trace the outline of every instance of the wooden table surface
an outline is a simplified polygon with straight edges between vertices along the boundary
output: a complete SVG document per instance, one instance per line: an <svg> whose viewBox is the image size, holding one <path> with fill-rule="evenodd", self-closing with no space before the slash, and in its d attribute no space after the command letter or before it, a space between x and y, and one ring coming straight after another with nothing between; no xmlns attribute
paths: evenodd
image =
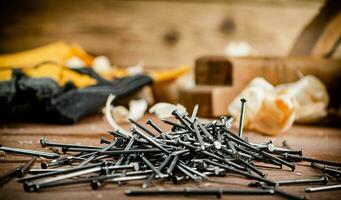
<svg viewBox="0 0 341 200"><path fill-rule="evenodd" d="M40 145L39 140L42 136L49 140L68 143L75 143L95 145L99 145L99 137L104 136L110 140L111 136L105 132L111 128L103 119L102 116L95 116L87 118L72 126L58 125L26 124L4 124L0 126L0 145L32 149L43 150ZM247 136L251 142L257 142L262 143L271 139L273 143L280 146L285 138L293 148L301 149L302 147L304 155L322 159L337 161L341 162L341 129L337 129L324 127L317 127L301 126L295 125L286 133L273 137L263 136L257 133L245 131L245 136ZM141 189L142 181L130 182L122 186L118 186L115 184L108 184L94 192L88 184L68 186L47 189L38 193L34 192L27 193L23 190L22 185L18 183L14 179L0 189L0 200L13 199L17 200L24 199L47 199L51 200L70 199L156 199L168 199L170 196L146 197L128 197L123 192L128 189ZM167 181L161 181L153 182L151 189L164 188L168 188L179 189L183 187L218 188L222 188L231 189L235 188L242 189L248 189L247 184L252 181L232 174L224 177L211 177L209 181L196 184L189 181L179 185L174 185ZM319 172L309 167L309 163L298 163L297 169L293 172L285 167L284 170L262 169L268 173L268 178L273 180L297 178L317 177L321 175ZM341 194L341 190L315 193L305 193L304 190L307 186L283 186L282 189L297 195L305 195L310 199L340 199ZM8 155L5 157L0 157L0 175L30 159L28 157ZM215 197L199 196L188 197L176 196L177 199L215 199ZM260 199L283 199L283 197L276 195L270 196L256 196L251 198ZM249 199L251 196L231 196L225 195L222 199ZM145 122L148 117L144 117L140 122ZM39 159L34 167L39 167ZM331 181L330 184L338 182ZM128 124L123 126L128 127Z"/></svg>

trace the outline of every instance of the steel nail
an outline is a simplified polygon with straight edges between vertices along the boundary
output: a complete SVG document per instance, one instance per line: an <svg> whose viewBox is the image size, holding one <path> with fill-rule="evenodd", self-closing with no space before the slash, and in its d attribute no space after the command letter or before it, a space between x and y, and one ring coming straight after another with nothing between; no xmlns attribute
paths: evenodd
<svg viewBox="0 0 341 200"><path fill-rule="evenodd" d="M151 119L147 119L149 120L145 123L151 126L153 128L159 133L160 133L160 134L164 132L161 128L160 128L154 123L153 122Z"/></svg>
<svg viewBox="0 0 341 200"><path fill-rule="evenodd" d="M38 151L26 149L16 148L12 147L8 147L2 146L0 144L0 150L1 150L7 153L11 153L25 155L37 156L51 159L58 158L59 156L58 154L54 153Z"/></svg>
<svg viewBox="0 0 341 200"><path fill-rule="evenodd" d="M240 98L241 103L241 107L240 118L239 129L238 134L239 138L242 138L243 130L244 119L245 105L246 101L243 97L241 100Z"/></svg>
<svg viewBox="0 0 341 200"><path fill-rule="evenodd" d="M338 185L332 185L317 187L310 187L305 189L306 192L317 192L321 191L334 190L341 189L341 184L336 184Z"/></svg>
<svg viewBox="0 0 341 200"><path fill-rule="evenodd" d="M24 176L32 166L36 160L37 156L36 158L35 156L30 159L32 160L30 160L25 164L18 169L17 172L17 173L16 177L20 178Z"/></svg>

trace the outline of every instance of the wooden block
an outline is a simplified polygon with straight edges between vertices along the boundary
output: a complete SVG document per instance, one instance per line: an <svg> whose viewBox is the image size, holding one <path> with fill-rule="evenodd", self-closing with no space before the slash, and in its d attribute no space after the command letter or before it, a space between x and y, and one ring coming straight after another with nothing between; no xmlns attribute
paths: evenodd
<svg viewBox="0 0 341 200"><path fill-rule="evenodd" d="M341 60L333 59L328 59L308 57L290 57L286 58L268 57L259 57L255 58L227 58L232 65L232 73L231 78L232 82L231 86L223 86L201 85L190 87L179 87L179 102L190 109L196 104L200 104L199 115L207 117L214 117L227 114L227 107L234 97L238 95L255 77L262 77L274 85L296 81L299 79L300 75L313 75L319 78L326 86L331 98L331 106L338 107L341 101L341 97L340 93L341 87L338 83L341 78Z"/></svg>
<svg viewBox="0 0 341 200"><path fill-rule="evenodd" d="M202 86L197 86L185 88L179 88L179 96L182 98L179 98L179 102L188 109L191 110L196 104L200 105L198 116L203 117L216 117L227 114L227 108L229 104L235 96L236 92L232 87L212 86L208 86L200 85Z"/></svg>
<svg viewBox="0 0 341 200"><path fill-rule="evenodd" d="M232 66L231 62L226 58L228 57L220 56L205 56L197 59L195 65L195 81L197 85L231 85L232 83Z"/></svg>

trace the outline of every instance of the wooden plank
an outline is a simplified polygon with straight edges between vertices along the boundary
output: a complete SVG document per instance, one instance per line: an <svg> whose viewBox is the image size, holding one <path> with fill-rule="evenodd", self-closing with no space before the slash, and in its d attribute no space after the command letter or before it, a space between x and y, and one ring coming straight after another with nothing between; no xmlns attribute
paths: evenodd
<svg viewBox="0 0 341 200"><path fill-rule="evenodd" d="M341 40L341 12L339 12L331 21L326 27L323 33L318 40L315 45L312 51L312 55L314 56L321 57L330 57L334 54L337 47L340 46Z"/></svg>
<svg viewBox="0 0 341 200"><path fill-rule="evenodd" d="M286 55L295 37L299 34L301 27L309 21L311 17L315 15L321 5L320 1L309 2L305 1L291 1L287 4L283 1L276 3L267 3L272 1L257 1L265 3L251 3L254 1L244 1L235 3L239 1L215 1L211 4L206 1L173 1L169 2L163 1L95 1L90 0L78 1L62 0L58 1L48 0L42 1L34 0L30 1L14 0L5 2L0 11L0 36L2 40L0 44L0 53L7 53L31 48L58 40L63 40L80 43L86 50L96 55L108 55L114 63L120 65L131 65L143 60L147 66L172 67L182 64L192 64L195 58L201 55L212 54L223 54L226 46L229 42L245 40L249 42L260 55Z"/></svg>
<svg viewBox="0 0 341 200"><path fill-rule="evenodd" d="M332 20L340 12L341 6L341 2L337 1L330 0L322 7L317 16L315 16L312 20L303 30L295 42L289 54L291 56L307 56L312 54L314 50L316 43L320 43L317 48L321 47L324 42L319 42L320 38L324 34L324 30ZM338 31L341 29L337 25L334 29ZM324 57L328 55L323 55L319 54L319 56ZM334 41L334 45L338 39L334 40Z"/></svg>

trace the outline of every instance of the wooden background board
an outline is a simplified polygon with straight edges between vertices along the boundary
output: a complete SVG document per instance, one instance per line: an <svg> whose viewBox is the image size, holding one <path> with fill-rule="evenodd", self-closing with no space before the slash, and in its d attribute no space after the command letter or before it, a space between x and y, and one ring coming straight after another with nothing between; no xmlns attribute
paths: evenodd
<svg viewBox="0 0 341 200"><path fill-rule="evenodd" d="M0 4L0 53L8 53L32 48L59 40L80 43L86 50L95 55L105 55L110 57L113 63L123 66L135 64L142 60L148 67L175 67L181 64L193 64L196 57L209 54L223 54L228 43L232 41L247 41L255 50L257 54L265 56L286 56L296 38L304 27L317 13L324 0L215 0L211 1L207 0L165 1L158 0L154 1L142 0L133 1L79 0L29 0L3 0Z"/></svg>
<svg viewBox="0 0 341 200"><path fill-rule="evenodd" d="M105 132L111 128L102 118L102 116L94 116L80 121L80 123L73 126L53 125L29 124L8 124L0 126L0 144L17 147L42 150L39 142L39 138L44 137L51 141L97 145L99 145L100 135L110 139L112 137ZM323 127L312 127L296 125L287 132L274 137L263 136L255 132L245 131L245 135L250 141L260 143L265 142L270 139L279 147L285 138L293 148L298 149L302 148L304 155L322 159L332 160L341 162L341 138L340 129L336 129ZM13 180L0 189L0 199L26 200L35 199L47 199L51 200L70 199L146 199L169 199L169 196L159 197L128 197L124 195L124 191L128 189L140 189L142 182L132 182L120 187L115 184L109 184L97 191L93 191L88 184L83 185L67 186L56 188L48 189L38 193L26 193L16 181ZM174 185L166 181L158 182L153 182L151 189L164 188L196 187L205 188L219 187L228 189L237 188L248 188L247 184L251 181L234 175L227 175L226 177L212 178L207 182L202 182L199 186L189 181L179 185ZM308 163L300 163L296 171L284 170L280 171L263 169L269 174L268 177L273 180L309 177L316 177L320 175L317 171L308 167ZM295 194L304 194L311 199L340 199L341 191L334 191L315 193L307 193L303 192L306 186L287 186L282 188ZM27 157L9 156L4 158L0 158L0 175L28 159ZM279 196L253 196L254 199L284 199ZM223 199L250 199L250 196L224 196ZM176 197L176 199L217 199L214 197L199 197ZM149 116L145 116L140 122L145 122ZM36 163L35 167L39 167L39 163ZM167 126L162 126L162 128L167 128ZM127 128L128 124L123 126Z"/></svg>

